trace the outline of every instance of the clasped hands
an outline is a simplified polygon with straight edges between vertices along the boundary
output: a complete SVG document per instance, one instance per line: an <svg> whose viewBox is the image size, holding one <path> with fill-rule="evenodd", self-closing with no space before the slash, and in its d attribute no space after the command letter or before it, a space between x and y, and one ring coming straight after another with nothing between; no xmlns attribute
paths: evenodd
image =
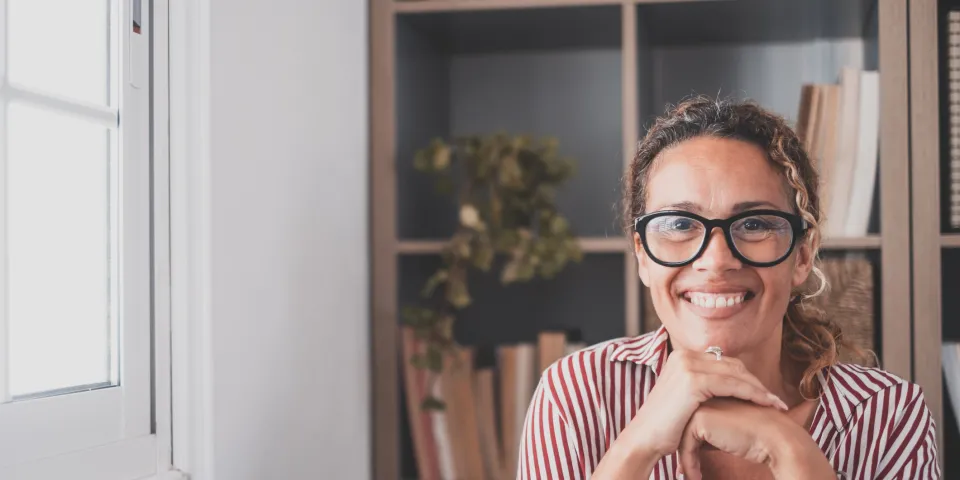
<svg viewBox="0 0 960 480"><path fill-rule="evenodd" d="M711 355L679 350L671 353L655 385L636 414L611 447L614 462L635 467L634 473L647 475L659 459L675 452L679 453L680 470L688 480L700 480L700 454L702 447L714 448L754 463L762 463L769 466L777 478L803 477L796 471L790 472L796 462L814 462L808 467L820 472L829 471L829 465L807 432L785 414L789 407L770 391L736 358L726 357L718 359ZM620 478L619 474L606 475L615 472L626 474L633 469L605 468L602 461L597 473L603 473L602 478Z"/></svg>

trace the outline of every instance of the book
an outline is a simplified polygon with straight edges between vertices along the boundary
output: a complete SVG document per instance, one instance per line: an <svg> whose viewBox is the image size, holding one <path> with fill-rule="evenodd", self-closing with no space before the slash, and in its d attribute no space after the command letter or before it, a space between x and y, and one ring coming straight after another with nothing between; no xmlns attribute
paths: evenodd
<svg viewBox="0 0 960 480"><path fill-rule="evenodd" d="M473 365L474 351L471 347L456 346L453 353L448 360L449 372L446 392L449 400L447 405L450 413L452 444L455 451L454 457L457 465L458 478L471 479L482 479L487 477L482 456L474 386L474 370Z"/></svg>
<svg viewBox="0 0 960 480"><path fill-rule="evenodd" d="M405 325L401 330L401 346L400 350L403 357L402 370L406 402L413 446L417 468L420 480L440 480L440 468L436 454L436 444L433 428L433 419L430 412L422 409L421 404L429 387L428 372L415 367L410 360L415 354L422 354L425 349L422 341L416 338L413 328Z"/></svg>
<svg viewBox="0 0 960 480"><path fill-rule="evenodd" d="M545 331L538 334L537 350L538 356L538 370L537 368L538 377L553 363L563 357L566 353L566 341L567 333L562 331Z"/></svg>
<svg viewBox="0 0 960 480"><path fill-rule="evenodd" d="M491 367L478 368L475 376L476 408L480 441L481 455L484 467L486 480L497 480L503 469L501 462L503 454L501 450L496 425L495 378L495 369Z"/></svg>
<svg viewBox="0 0 960 480"><path fill-rule="evenodd" d="M960 428L960 342L944 342L942 345L942 368L946 382L945 389L948 399L953 410L958 419L958 423L957 427Z"/></svg>
<svg viewBox="0 0 960 480"><path fill-rule="evenodd" d="M833 178L838 151L839 127L838 129L841 90L840 85L825 84L816 86L821 93L820 97L821 104L818 110L820 117L817 123L816 137L813 143L814 149L812 154L815 159L815 164L820 174L820 183L819 187L821 212L830 212L833 199L829 179ZM829 233L824 229L824 235ZM821 228L826 228L825 223Z"/></svg>
<svg viewBox="0 0 960 480"><path fill-rule="evenodd" d="M536 383L534 374L536 349L532 343L520 343L520 344L500 346L498 350L500 375L500 401L501 441L503 452L503 458L501 464L503 469L502 478L509 478L516 473L518 467L520 442L525 416L533 395Z"/></svg>
<svg viewBox="0 0 960 480"><path fill-rule="evenodd" d="M819 174L820 209L822 214L821 229L824 237L859 237L867 234L875 192L879 159L879 117L880 113L879 72L862 70L845 66L841 71L838 84L803 84L796 127L798 137Z"/></svg>
<svg viewBox="0 0 960 480"><path fill-rule="evenodd" d="M859 84L858 127L857 145L850 188L850 198L847 209L844 235L849 237L864 236L867 232L877 176L879 145L879 120L880 112L879 71L861 71Z"/></svg>
<svg viewBox="0 0 960 480"><path fill-rule="evenodd" d="M822 91L817 84L804 84L801 89L801 96L800 107L796 127L796 132L805 149L809 152L816 151L813 142L816 137L817 123L819 116L819 108L821 104L820 96Z"/></svg>
<svg viewBox="0 0 960 480"><path fill-rule="evenodd" d="M838 139L835 160L830 177L825 178L826 186L829 191L830 201L825 220L823 231L826 237L844 235L848 214L848 207L850 200L850 186L853 180L855 162L859 142L858 133L860 90L860 71L850 67L841 68L840 82L839 121L837 127Z"/></svg>

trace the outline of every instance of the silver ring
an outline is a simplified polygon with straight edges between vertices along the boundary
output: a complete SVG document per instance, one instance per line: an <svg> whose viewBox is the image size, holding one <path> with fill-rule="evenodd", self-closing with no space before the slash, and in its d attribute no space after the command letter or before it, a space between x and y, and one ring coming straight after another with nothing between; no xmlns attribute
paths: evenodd
<svg viewBox="0 0 960 480"><path fill-rule="evenodd" d="M722 356L722 350L720 347L716 346L709 346L705 351L705 353L711 353L715 355L717 361L721 360Z"/></svg>

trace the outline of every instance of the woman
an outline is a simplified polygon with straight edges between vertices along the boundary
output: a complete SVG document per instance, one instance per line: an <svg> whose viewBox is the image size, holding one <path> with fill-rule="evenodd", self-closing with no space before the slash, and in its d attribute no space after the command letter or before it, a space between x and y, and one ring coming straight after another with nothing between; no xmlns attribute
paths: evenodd
<svg viewBox="0 0 960 480"><path fill-rule="evenodd" d="M527 414L520 453L519 479L540 479L780 479L923 479L940 478L934 425L919 387L884 371L838 362L838 352L843 345L839 327L803 300L824 290L826 282L816 265L822 219L818 197L818 176L795 133L778 117L753 104L716 101L700 97L682 103L654 124L640 145L628 173L624 205L641 280L649 289L663 327L649 334L602 343L563 358L544 372ZM812 272L821 288L814 292L801 291Z"/></svg>

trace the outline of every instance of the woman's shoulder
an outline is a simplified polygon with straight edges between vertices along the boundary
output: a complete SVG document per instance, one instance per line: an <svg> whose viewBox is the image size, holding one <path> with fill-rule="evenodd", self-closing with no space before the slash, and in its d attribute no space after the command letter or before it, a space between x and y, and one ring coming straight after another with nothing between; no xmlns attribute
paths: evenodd
<svg viewBox="0 0 960 480"><path fill-rule="evenodd" d="M638 360L642 357L657 353L666 339L662 328L641 335L617 337L594 343L570 352L555 362L551 367L556 367L565 364L578 364L585 363L598 364L628 360Z"/></svg>
<svg viewBox="0 0 960 480"><path fill-rule="evenodd" d="M819 376L828 400L845 404L851 408L863 408L881 405L885 408L898 410L915 403L923 404L923 390L919 385L881 368L849 363L839 363L825 369Z"/></svg>
<svg viewBox="0 0 960 480"><path fill-rule="evenodd" d="M548 366L541 375L540 381L546 390L550 390L574 383L580 386L602 384L606 378L614 374L614 365L619 363L616 372L620 373L622 369L637 368L645 362L652 363L660 352L660 341L657 330L643 335L619 337L597 342L569 352Z"/></svg>

